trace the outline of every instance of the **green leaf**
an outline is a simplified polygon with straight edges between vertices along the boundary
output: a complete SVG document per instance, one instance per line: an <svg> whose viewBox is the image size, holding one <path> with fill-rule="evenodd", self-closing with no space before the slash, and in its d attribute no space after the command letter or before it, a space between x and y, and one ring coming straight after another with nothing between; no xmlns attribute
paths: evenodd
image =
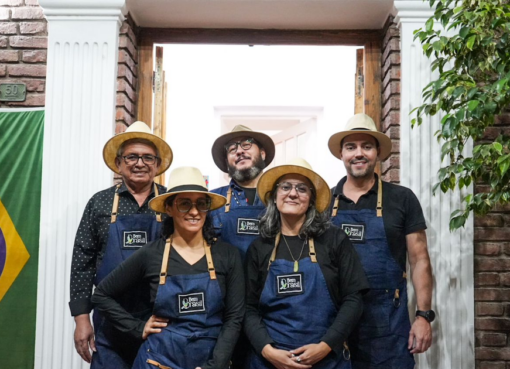
<svg viewBox="0 0 510 369"><path fill-rule="evenodd" d="M497 142L493 142L492 146L493 146L496 151L501 155L502 150L503 146L499 143Z"/></svg>
<svg viewBox="0 0 510 369"><path fill-rule="evenodd" d="M449 225L450 231L452 231L464 226L466 221L466 217L464 216L457 216L452 218L451 219Z"/></svg>
<svg viewBox="0 0 510 369"><path fill-rule="evenodd" d="M471 112L475 110L478 106L479 105L479 101L477 100L471 100L468 104L468 110Z"/></svg>
<svg viewBox="0 0 510 369"><path fill-rule="evenodd" d="M431 31L433 28L434 23L434 19L432 18L431 18L427 20L425 24L426 31Z"/></svg>
<svg viewBox="0 0 510 369"><path fill-rule="evenodd" d="M467 41L466 46L469 50L473 50L473 47L476 40L476 36L474 35L470 37L469 37Z"/></svg>
<svg viewBox="0 0 510 369"><path fill-rule="evenodd" d="M465 39L467 35L468 35L471 30L471 28L466 26L460 29L459 34L461 38Z"/></svg>

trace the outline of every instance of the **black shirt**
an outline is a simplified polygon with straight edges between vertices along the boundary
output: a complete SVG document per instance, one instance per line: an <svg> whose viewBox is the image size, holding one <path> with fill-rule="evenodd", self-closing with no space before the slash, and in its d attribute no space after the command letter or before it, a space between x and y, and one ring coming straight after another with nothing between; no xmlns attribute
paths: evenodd
<svg viewBox="0 0 510 369"><path fill-rule="evenodd" d="M162 238L143 247L122 263L103 280L95 290L92 300L94 307L103 313L117 329L135 338L141 338L146 320L135 318L124 310L114 299L121 296L130 288L140 282L145 289L150 291L151 307L155 301L158 287L165 242ZM242 326L244 311L244 275L239 251L233 246L218 240L211 248L212 257L223 299L225 305L223 325L213 352L213 359L201 367L204 369L219 368L227 368L233 350ZM193 265L187 263L173 247L170 252L167 271L169 276L178 275L200 274L208 271L207 261L205 256Z"/></svg>
<svg viewBox="0 0 510 369"><path fill-rule="evenodd" d="M328 344L337 354L343 350L343 344L360 318L363 308L361 294L367 290L369 285L357 254L344 232L336 227L332 226L320 236L314 238L317 260L325 279L330 294L338 310L337 317L321 340ZM256 352L260 353L265 345L274 343L267 331L259 313L258 307L261 294L265 284L268 273L268 263L274 247L275 239L258 238L253 242L248 251L246 263L246 311L244 329ZM282 237L277 250L276 258L292 261L298 258L302 248L303 241L296 237L286 236L292 255L289 251ZM309 257L308 244L302 253L301 259Z"/></svg>
<svg viewBox="0 0 510 369"><path fill-rule="evenodd" d="M91 313L92 305L90 300L92 293L92 288L97 269L101 262L107 245L112 208L116 185L94 194L87 204L82 217L75 239L71 269L70 292L70 308L72 316ZM141 207L123 183L119 190L118 215L141 214L155 214L149 207L148 203L155 195L153 189L144 203ZM166 187L157 184L159 194L166 193ZM166 214L162 214L162 220L166 219Z"/></svg>
<svg viewBox="0 0 510 369"><path fill-rule="evenodd" d="M415 194L409 189L405 187L382 181L382 205L383 209L382 212L385 231L390 250L394 258L404 271L406 270L406 254L407 250L406 235L423 230L427 228L421 206ZM375 184L368 192L360 197L357 203L355 203L343 194L343 187L348 177L342 178L337 185L332 190L332 205L336 196L339 196L339 207L338 211L345 210L355 210L370 209L375 210L377 205L378 177L379 176L375 175Z"/></svg>

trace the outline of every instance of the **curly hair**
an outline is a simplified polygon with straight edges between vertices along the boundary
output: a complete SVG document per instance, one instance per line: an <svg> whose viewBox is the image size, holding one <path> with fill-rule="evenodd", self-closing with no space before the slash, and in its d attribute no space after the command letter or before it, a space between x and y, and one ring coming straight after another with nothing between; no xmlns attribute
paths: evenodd
<svg viewBox="0 0 510 369"><path fill-rule="evenodd" d="M316 191L312 184L312 195L310 201L310 205L306 213L304 222L299 232L299 236L302 238L309 237L316 237L322 234L329 228L331 224L328 213L327 211L319 212L316 208ZM277 191L277 184L281 177L275 182L272 189L266 196L266 210L260 221L260 233L263 238L274 238L281 230L281 215L275 203Z"/></svg>
<svg viewBox="0 0 510 369"><path fill-rule="evenodd" d="M211 245L215 242L216 236L212 223L212 220L209 212L208 212L205 219L205 222L202 228L202 233L205 240L207 244ZM170 237L174 232L174 223L172 217L167 217L163 223L163 227L162 232L163 236L166 238ZM177 195L172 195L166 199L165 204L166 205L172 206L175 199ZM208 195L205 196L209 197Z"/></svg>

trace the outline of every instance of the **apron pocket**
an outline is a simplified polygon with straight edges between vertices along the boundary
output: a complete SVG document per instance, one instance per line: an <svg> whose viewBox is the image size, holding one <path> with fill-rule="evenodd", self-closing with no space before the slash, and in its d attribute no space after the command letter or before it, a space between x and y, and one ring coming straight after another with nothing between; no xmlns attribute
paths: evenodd
<svg viewBox="0 0 510 369"><path fill-rule="evenodd" d="M395 308L390 304L375 304L367 305L365 304L363 313L358 326L358 334L359 338L369 338L383 337L391 334L390 323L390 311Z"/></svg>

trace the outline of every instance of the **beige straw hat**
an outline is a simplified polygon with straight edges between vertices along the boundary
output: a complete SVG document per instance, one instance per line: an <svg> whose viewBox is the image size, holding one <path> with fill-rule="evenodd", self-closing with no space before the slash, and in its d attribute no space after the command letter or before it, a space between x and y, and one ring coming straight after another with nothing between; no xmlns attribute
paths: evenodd
<svg viewBox="0 0 510 369"><path fill-rule="evenodd" d="M153 143L159 151L159 155L161 160L161 164L156 175L159 175L165 172L169 167L173 159L173 154L171 148L165 140L151 133L150 129L145 122L136 121L127 128L125 132L119 134L111 138L105 145L103 151L103 157L106 164L110 169L116 173L120 174L115 162L119 148L125 141L136 138L145 139Z"/></svg>
<svg viewBox="0 0 510 369"><path fill-rule="evenodd" d="M353 134L360 133L371 135L378 141L380 150L379 159L384 160L390 155L392 146L391 139L383 133L378 132L375 124L372 118L365 114L361 113L355 115L348 120L344 130L334 134L330 138L328 144L330 150L333 155L341 160L341 142L345 137Z"/></svg>
<svg viewBox="0 0 510 369"><path fill-rule="evenodd" d="M213 193L209 192L206 186L205 180L200 170L194 167L178 167L171 172L169 178L169 182L167 186L168 190L165 194L160 195L152 199L149 203L151 209L157 212L164 213L165 211L165 202L167 198L173 195L181 193L206 193L211 199L211 206L210 210L215 210L225 205L226 201L226 197Z"/></svg>
<svg viewBox="0 0 510 369"><path fill-rule="evenodd" d="M236 125L231 132L222 135L215 140L211 150L213 159L218 168L228 174L228 168L226 160L226 151L225 146L228 142L237 137L251 137L261 144L266 153L265 162L266 166L272 162L275 154L275 146L273 140L266 134L254 131L248 127L243 125Z"/></svg>
<svg viewBox="0 0 510 369"><path fill-rule="evenodd" d="M317 194L316 199L316 207L319 212L322 212L328 208L331 200L331 192L327 183L320 175L313 171L309 163L305 160L301 158L296 158L283 165L277 166L270 169L265 172L258 181L257 190L259 196L263 203L267 206L267 202L269 194L274 187L277 180L281 177L288 174L299 174L309 179L313 185Z"/></svg>

